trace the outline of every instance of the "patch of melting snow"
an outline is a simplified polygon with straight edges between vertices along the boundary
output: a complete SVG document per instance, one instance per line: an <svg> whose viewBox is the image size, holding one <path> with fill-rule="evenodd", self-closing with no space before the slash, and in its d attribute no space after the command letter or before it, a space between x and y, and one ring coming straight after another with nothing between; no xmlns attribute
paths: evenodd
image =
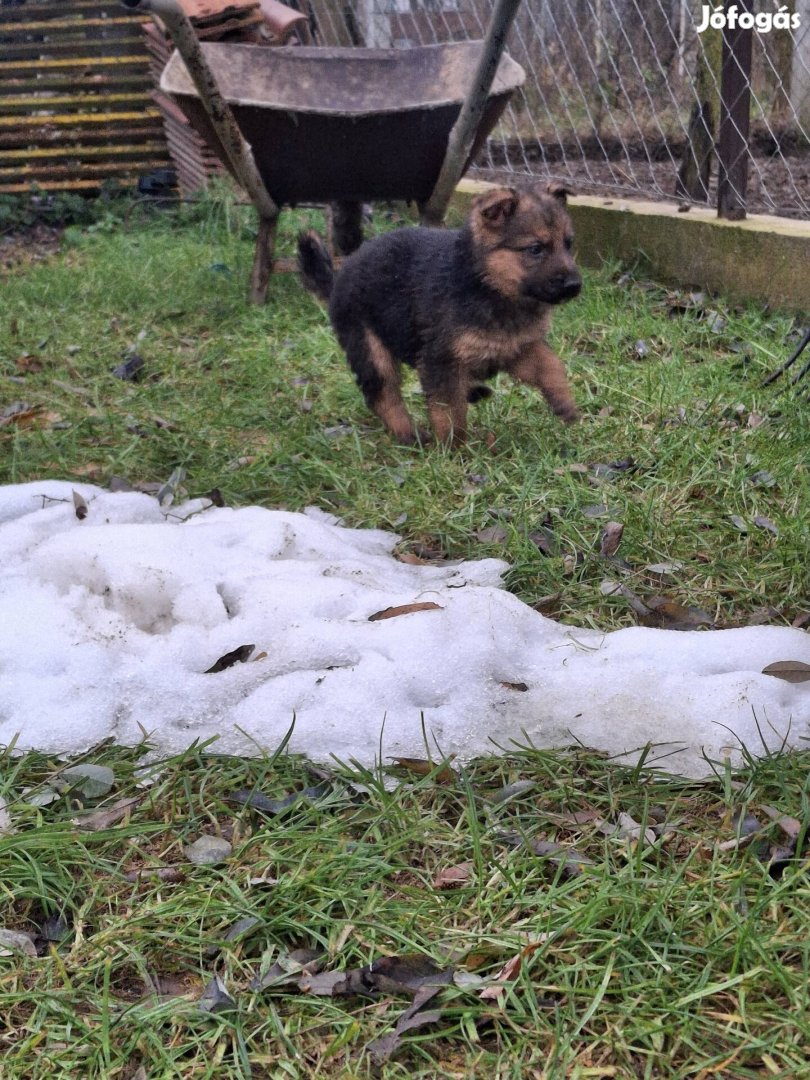
<svg viewBox="0 0 810 1080"><path fill-rule="evenodd" d="M711 772L705 759L739 761L742 744L752 753L806 745L810 732L810 683L792 684L761 673L776 661L810 662L810 634L771 625L692 634L635 627L604 633L565 626L540 615L502 588L504 561L488 559L438 566L405 564L391 555L398 538L384 531L351 529L319 510L293 513L256 508L222 509L199 500L165 510L148 494L106 492L90 485L45 481L0 488L0 744L56 752L81 752L110 735L122 743L139 743L145 731L158 751L171 753L216 735L218 751L250 755L277 747L296 718L289 748L315 760L352 759L369 766L380 756L425 756L424 731L432 753L467 758L525 744L552 748L577 742L635 762L647 743L657 744L646 763L695 777ZM208 674L219 659L247 644L256 646L247 660ZM370 622L372 614L413 603L423 608ZM89 509L82 521L76 514L72 491L80 493Z"/></svg>

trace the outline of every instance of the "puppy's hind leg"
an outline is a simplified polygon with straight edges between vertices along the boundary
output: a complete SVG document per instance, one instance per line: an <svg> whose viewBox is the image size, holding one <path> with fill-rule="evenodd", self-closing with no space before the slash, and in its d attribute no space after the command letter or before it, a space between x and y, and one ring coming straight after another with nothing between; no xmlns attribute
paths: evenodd
<svg viewBox="0 0 810 1080"><path fill-rule="evenodd" d="M412 421L405 407L401 394L401 377L400 366L378 336L367 328L355 327L348 341L343 342L348 361L369 408L376 414L398 442L413 443L418 437Z"/></svg>

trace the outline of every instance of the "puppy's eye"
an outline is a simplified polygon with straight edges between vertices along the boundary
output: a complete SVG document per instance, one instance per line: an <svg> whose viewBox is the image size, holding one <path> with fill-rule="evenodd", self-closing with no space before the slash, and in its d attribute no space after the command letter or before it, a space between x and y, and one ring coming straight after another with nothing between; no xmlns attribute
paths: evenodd
<svg viewBox="0 0 810 1080"><path fill-rule="evenodd" d="M548 249L548 245L538 241L526 247L524 251L532 256L539 257L545 254Z"/></svg>
<svg viewBox="0 0 810 1080"><path fill-rule="evenodd" d="M573 239L570 235L564 238L564 246L566 251L571 251L573 244Z"/></svg>

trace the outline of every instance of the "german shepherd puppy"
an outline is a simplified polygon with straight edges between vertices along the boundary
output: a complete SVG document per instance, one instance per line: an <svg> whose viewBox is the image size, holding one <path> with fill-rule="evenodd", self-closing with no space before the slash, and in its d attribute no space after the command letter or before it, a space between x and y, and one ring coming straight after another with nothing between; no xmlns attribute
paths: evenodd
<svg viewBox="0 0 810 1080"><path fill-rule="evenodd" d="M583 283L571 253L572 225L565 206L567 190L553 185L547 189L536 187L521 193L511 188L497 188L475 197L466 224L459 230L408 228L388 233L364 243L336 274L330 255L316 232L302 233L299 238L299 266L304 285L328 305L332 325L367 403L397 440L406 444L422 438L405 408L400 389L402 363L414 365L423 387L430 421L437 440L460 442L466 437L467 404L492 392L476 383L503 372L542 391L554 413L569 423L578 416L562 362L546 342L552 307L578 296Z"/></svg>

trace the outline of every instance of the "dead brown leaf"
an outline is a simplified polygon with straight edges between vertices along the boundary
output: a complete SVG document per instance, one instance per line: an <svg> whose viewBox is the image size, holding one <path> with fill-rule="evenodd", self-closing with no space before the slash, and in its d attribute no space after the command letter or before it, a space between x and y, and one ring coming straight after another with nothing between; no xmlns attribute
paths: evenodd
<svg viewBox="0 0 810 1080"><path fill-rule="evenodd" d="M802 827L802 823L796 818L782 814L778 809L768 805L762 805L761 808L764 813L781 828L784 833L795 843L801 833Z"/></svg>
<svg viewBox="0 0 810 1080"><path fill-rule="evenodd" d="M795 660L789 660L772 663L761 670L763 674L769 675L790 683L802 683L810 681L810 664Z"/></svg>
<svg viewBox="0 0 810 1080"><path fill-rule="evenodd" d="M178 867L170 866L164 866L160 867L146 867L129 871L124 875L127 881L134 882L147 881L154 878L165 883L181 883L186 880L186 873Z"/></svg>
<svg viewBox="0 0 810 1080"><path fill-rule="evenodd" d="M434 602L427 601L389 607L376 612L368 617L368 621L380 621L411 613L432 610L443 610L442 606Z"/></svg>
<svg viewBox="0 0 810 1080"><path fill-rule="evenodd" d="M406 552L397 553L396 557L398 561L411 565L425 565L426 560L421 558L412 552Z"/></svg>
<svg viewBox="0 0 810 1080"><path fill-rule="evenodd" d="M685 631L695 630L703 627L714 628L714 623L710 615L701 609L693 606L686 606L677 601L662 597L652 597L643 602L650 612L645 615L639 614L638 619L640 624L649 627L672 630Z"/></svg>
<svg viewBox="0 0 810 1080"><path fill-rule="evenodd" d="M612 557L618 549L623 534L624 528L624 524L614 521L609 521L603 528L600 541L600 555L603 557Z"/></svg>
<svg viewBox="0 0 810 1080"><path fill-rule="evenodd" d="M535 952L546 944L547 939L544 935L542 939L528 945L520 952L508 960L494 977L493 983L482 990L479 995L481 1001L498 1001L506 989L505 983L517 978L523 963L527 959Z"/></svg>
<svg viewBox="0 0 810 1080"><path fill-rule="evenodd" d="M239 663L245 663L249 658L255 649L254 643L241 646L222 656L208 669L203 673L218 673Z"/></svg>
<svg viewBox="0 0 810 1080"><path fill-rule="evenodd" d="M91 831L100 831L110 828L126 817L132 809L140 803L147 796L142 795L132 798L120 800L108 808L99 809L90 814L73 818L72 821L77 827Z"/></svg>
<svg viewBox="0 0 810 1080"><path fill-rule="evenodd" d="M395 757L391 760L402 769L420 776L427 776L435 773L434 778L438 783L454 783L457 778L455 772L446 764L438 763L425 759L420 759L405 757ZM448 762L452 760L454 755L448 757Z"/></svg>
<svg viewBox="0 0 810 1080"><path fill-rule="evenodd" d="M562 595L559 591L551 594L545 595L530 605L536 612L548 618L554 618L558 617L561 611L561 605L560 603Z"/></svg>
<svg viewBox="0 0 810 1080"><path fill-rule="evenodd" d="M476 539L483 543L504 543L508 537L508 531L503 525L495 524L481 529L475 533Z"/></svg>
<svg viewBox="0 0 810 1080"><path fill-rule="evenodd" d="M32 406L22 402L14 402L3 410L0 414L0 428L5 426L14 425L24 427L31 426L38 418L40 411L40 406Z"/></svg>
<svg viewBox="0 0 810 1080"><path fill-rule="evenodd" d="M455 888L466 883L473 877L474 862L466 861L459 864L445 868L439 871L434 878L433 883L434 888L439 889L446 889Z"/></svg>
<svg viewBox="0 0 810 1080"><path fill-rule="evenodd" d="M593 861L588 857L578 853L571 848L549 841L533 840L528 844L533 853L548 860L553 866L561 868L565 877L575 877L581 875L585 866L594 865Z"/></svg>
<svg viewBox="0 0 810 1080"><path fill-rule="evenodd" d="M80 493L73 489L72 494L72 499L76 518L81 521L87 517L89 510L87 502Z"/></svg>

